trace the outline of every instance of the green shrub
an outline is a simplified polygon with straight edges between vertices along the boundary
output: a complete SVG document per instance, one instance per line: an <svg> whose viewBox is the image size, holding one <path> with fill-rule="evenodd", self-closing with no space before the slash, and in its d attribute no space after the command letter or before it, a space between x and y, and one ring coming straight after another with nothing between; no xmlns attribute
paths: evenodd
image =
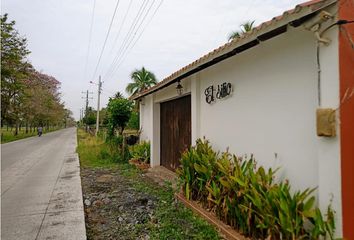
<svg viewBox="0 0 354 240"><path fill-rule="evenodd" d="M130 147L130 154L132 158L137 159L145 163L150 163L150 143L145 141L143 141L139 143Z"/></svg>
<svg viewBox="0 0 354 240"><path fill-rule="evenodd" d="M315 189L307 189L303 191L291 191L289 181L274 182L276 170L270 168L266 170L262 166L258 167L252 154L248 159L239 158L227 152L218 153L213 150L208 141L198 139L195 147L192 147L181 156L181 167L177 170L186 198L198 201L208 208L215 212L218 217L248 237L259 239L317 239L321 236L333 239L334 227L334 212L329 205L325 220L319 208L314 207L315 197L311 195Z"/></svg>
<svg viewBox="0 0 354 240"><path fill-rule="evenodd" d="M100 148L99 157L99 158L104 160L107 159L111 159L111 155L107 148L102 148L101 150Z"/></svg>
<svg viewBox="0 0 354 240"><path fill-rule="evenodd" d="M119 146L123 144L123 136L121 135L115 136L117 135L111 135L113 136L108 135L106 139L106 143L110 145L111 147L115 147Z"/></svg>
<svg viewBox="0 0 354 240"><path fill-rule="evenodd" d="M130 129L140 130L139 129L140 125L139 120L139 113L135 111L132 111L130 118L127 124L127 128Z"/></svg>
<svg viewBox="0 0 354 240"><path fill-rule="evenodd" d="M126 162L130 159L130 155L129 151L128 146L124 145L123 142L123 136L119 135L118 136L114 135L107 135L106 140L106 145L107 143L109 149L109 153L113 162L119 162L121 163Z"/></svg>

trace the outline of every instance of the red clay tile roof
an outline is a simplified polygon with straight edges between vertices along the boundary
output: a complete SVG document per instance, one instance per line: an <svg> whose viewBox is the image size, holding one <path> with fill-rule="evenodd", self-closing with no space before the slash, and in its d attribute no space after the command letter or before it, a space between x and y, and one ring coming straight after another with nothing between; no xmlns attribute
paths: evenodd
<svg viewBox="0 0 354 240"><path fill-rule="evenodd" d="M338 1L336 0L312 0L298 5L293 9L284 12L282 15L275 17L268 21L261 24L253 29L253 30L242 35L238 38L236 38L229 42L210 52L175 72L170 75L154 86L134 95L129 98L135 100L165 87L178 80L178 78L187 77L188 73L192 74L198 71L198 67L201 67L201 65L206 64L221 56L226 54L239 47L245 45L250 42L257 39L257 37L270 32L282 26L287 25L292 22L311 14L316 12Z"/></svg>

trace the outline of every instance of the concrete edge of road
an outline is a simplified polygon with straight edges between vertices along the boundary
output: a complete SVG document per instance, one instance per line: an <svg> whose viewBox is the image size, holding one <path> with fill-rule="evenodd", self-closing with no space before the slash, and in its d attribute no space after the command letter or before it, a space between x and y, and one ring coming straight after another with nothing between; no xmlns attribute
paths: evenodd
<svg viewBox="0 0 354 240"><path fill-rule="evenodd" d="M81 183L79 157L77 153L72 153L66 156L56 185L49 203L49 205L37 239L73 239L80 240L86 239L85 217L84 212L83 199Z"/></svg>

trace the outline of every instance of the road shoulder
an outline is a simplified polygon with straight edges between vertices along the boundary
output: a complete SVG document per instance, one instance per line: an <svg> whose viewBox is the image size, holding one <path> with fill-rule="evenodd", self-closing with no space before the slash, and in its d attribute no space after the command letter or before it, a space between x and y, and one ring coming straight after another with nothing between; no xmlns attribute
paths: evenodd
<svg viewBox="0 0 354 240"><path fill-rule="evenodd" d="M37 239L86 239L86 234L81 185L79 159L77 154L68 155L64 161L60 174L50 200L42 225Z"/></svg>

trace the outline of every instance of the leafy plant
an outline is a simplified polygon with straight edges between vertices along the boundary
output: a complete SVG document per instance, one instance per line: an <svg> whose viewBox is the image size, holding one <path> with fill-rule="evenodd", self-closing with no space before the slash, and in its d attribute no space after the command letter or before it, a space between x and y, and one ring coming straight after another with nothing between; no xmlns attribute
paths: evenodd
<svg viewBox="0 0 354 240"><path fill-rule="evenodd" d="M240 31L234 31L230 33L228 37L228 41L230 41L236 38L238 38L242 36L244 34L253 30L255 21L248 21L240 25Z"/></svg>
<svg viewBox="0 0 354 240"><path fill-rule="evenodd" d="M139 129L139 113L137 111L133 111L131 114L130 118L127 124L127 128L130 129L140 130Z"/></svg>
<svg viewBox="0 0 354 240"><path fill-rule="evenodd" d="M253 156L243 158L232 155L228 152L218 153L213 151L209 141L198 139L195 147L192 147L181 156L181 167L177 170L183 191L187 199L197 201L209 209L215 212L218 217L248 237L259 239L316 239L320 237L333 239L333 234L335 229L334 218L334 212L330 206L327 208L326 218L324 218L319 208L315 207L315 199L312 195L315 189L307 189L303 191L292 191L288 181L274 182L275 176L278 169L265 169L261 166L257 168L257 163Z"/></svg>
<svg viewBox="0 0 354 240"><path fill-rule="evenodd" d="M110 135L114 135L114 131L117 129L118 130L120 135L122 135L123 131L127 124L130 118L132 112L133 104L132 102L127 99L121 98L110 98L109 101L107 108L109 125L108 123L109 129L108 134Z"/></svg>
<svg viewBox="0 0 354 240"><path fill-rule="evenodd" d="M130 147L130 153L131 157L145 163L150 163L150 142L144 141Z"/></svg>
<svg viewBox="0 0 354 240"><path fill-rule="evenodd" d="M92 107L89 107L87 110L83 119L83 123L85 123L85 124L90 126L91 125L97 124L96 123L96 111L93 110Z"/></svg>
<svg viewBox="0 0 354 240"><path fill-rule="evenodd" d="M1 88L1 127L5 126L15 127L14 133L15 139L23 126L26 128L26 136L34 127L43 126L47 130L52 127L72 125L74 122L71 111L65 108L60 95L60 82L54 77L35 70L34 66L32 66L28 59L30 52L27 47L27 39L20 34L16 27L15 21L11 21L6 13L0 16L1 28Z"/></svg>
<svg viewBox="0 0 354 240"><path fill-rule="evenodd" d="M146 89L156 84L157 80L153 72L146 70L143 66L141 70L137 69L136 69L132 72L130 77L131 77L132 82L127 85L126 90L127 93L133 95Z"/></svg>

